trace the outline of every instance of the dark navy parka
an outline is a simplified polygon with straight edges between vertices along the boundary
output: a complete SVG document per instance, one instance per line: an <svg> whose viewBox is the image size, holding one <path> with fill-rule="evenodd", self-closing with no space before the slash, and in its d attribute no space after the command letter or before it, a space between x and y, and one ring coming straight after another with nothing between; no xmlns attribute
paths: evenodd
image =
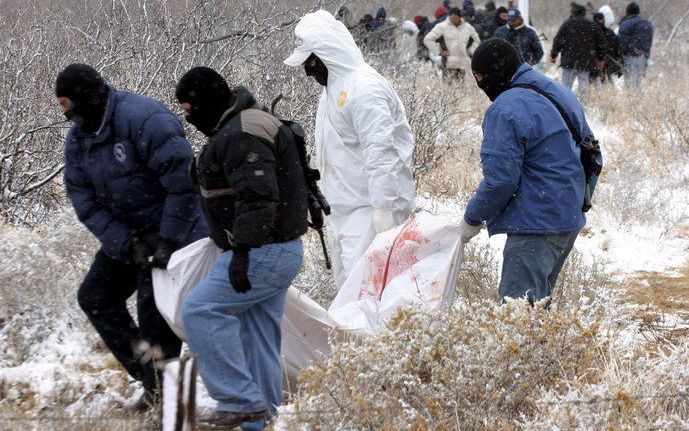
<svg viewBox="0 0 689 431"><path fill-rule="evenodd" d="M129 241L136 234L155 248L161 238L182 245L207 235L207 227L201 213L197 191L190 178L189 171L194 155L180 122L174 114L159 101L108 86L108 98L103 122L97 133L85 133L75 124L68 133L66 142L64 180L68 194L79 219L100 241L105 254L114 259L127 261Z"/></svg>

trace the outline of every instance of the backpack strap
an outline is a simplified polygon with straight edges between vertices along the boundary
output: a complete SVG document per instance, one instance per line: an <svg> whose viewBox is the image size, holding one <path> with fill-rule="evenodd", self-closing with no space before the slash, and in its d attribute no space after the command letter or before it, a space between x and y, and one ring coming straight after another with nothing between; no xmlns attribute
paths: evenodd
<svg viewBox="0 0 689 431"><path fill-rule="evenodd" d="M512 84L510 88L523 88L532 90L538 93L550 101L556 108L565 122L576 144L580 146L583 141L583 139L580 133L574 125L562 106L550 95L540 88L532 84L516 83Z"/></svg>

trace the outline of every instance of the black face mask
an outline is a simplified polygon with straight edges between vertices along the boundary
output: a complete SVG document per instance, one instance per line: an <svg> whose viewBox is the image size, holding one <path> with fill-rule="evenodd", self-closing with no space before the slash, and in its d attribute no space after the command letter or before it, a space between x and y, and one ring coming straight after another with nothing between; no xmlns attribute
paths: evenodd
<svg viewBox="0 0 689 431"><path fill-rule="evenodd" d="M72 117L68 119L76 124L83 131L89 133L93 133L97 132L101 125L105 114L105 104L97 101L94 103L88 103L83 105L76 105L65 113L66 117L68 113Z"/></svg>
<svg viewBox="0 0 689 431"><path fill-rule="evenodd" d="M488 96L491 101L494 101L499 95L510 87L511 83L511 75L509 78L505 77L492 77L488 75L484 75L481 81L476 80L477 84L484 92Z"/></svg>
<svg viewBox="0 0 689 431"><path fill-rule="evenodd" d="M80 116L76 114L73 107L72 107L63 113L67 121L71 121L72 122L79 127L82 128L82 127L84 123L84 119Z"/></svg>
<svg viewBox="0 0 689 431"><path fill-rule="evenodd" d="M304 68L307 76L313 77L319 84L323 86L327 86L328 78L328 70L325 64L316 56L313 54L304 62ZM315 65L309 66L310 61L315 59Z"/></svg>
<svg viewBox="0 0 689 431"><path fill-rule="evenodd" d="M212 135L223 113L222 111L218 111L212 112L212 110L202 109L199 107L192 107L192 112L185 115L185 119L202 133L207 136Z"/></svg>
<svg viewBox="0 0 689 431"><path fill-rule="evenodd" d="M514 47L508 42L501 39L491 38L481 43L474 53L472 60L472 71L474 75L479 74L483 75L481 80L476 79L477 84L493 102L501 93L510 88L513 77L521 64L518 53Z"/></svg>

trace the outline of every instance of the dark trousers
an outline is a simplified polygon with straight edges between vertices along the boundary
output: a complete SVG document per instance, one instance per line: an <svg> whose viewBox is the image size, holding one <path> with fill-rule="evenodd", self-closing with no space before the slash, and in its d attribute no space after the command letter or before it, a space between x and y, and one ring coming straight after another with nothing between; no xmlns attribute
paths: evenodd
<svg viewBox="0 0 689 431"><path fill-rule="evenodd" d="M574 232L556 235L524 235L508 234L503 254L504 258L503 262L501 279L499 287L499 295L502 302L505 297L518 298L526 297L531 304L551 295L556 284L559 275L565 261L572 249L579 232Z"/></svg>
<svg viewBox="0 0 689 431"><path fill-rule="evenodd" d="M155 390L160 372L155 371L153 360L178 357L181 349L181 340L174 334L158 311L155 304L150 270L142 270L135 266L115 260L105 255L101 250L96 255L89 271L78 291L78 303L108 348L133 378L142 382L146 390ZM137 310L139 325L136 324L127 309L126 300L137 292ZM150 344L151 348L142 353L138 347L142 341Z"/></svg>

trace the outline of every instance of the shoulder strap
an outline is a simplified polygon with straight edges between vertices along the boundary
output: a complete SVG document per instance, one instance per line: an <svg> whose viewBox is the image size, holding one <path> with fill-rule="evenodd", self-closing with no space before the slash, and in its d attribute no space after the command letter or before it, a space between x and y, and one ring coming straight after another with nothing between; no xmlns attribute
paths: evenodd
<svg viewBox="0 0 689 431"><path fill-rule="evenodd" d="M570 131L571 134L576 144L580 145L583 140L581 135L577 129L574 126L570 118L567 114L562 106L550 95L540 88L532 84L519 83L511 84L511 88L521 88L530 89L540 94L550 101L556 108L562 117Z"/></svg>

